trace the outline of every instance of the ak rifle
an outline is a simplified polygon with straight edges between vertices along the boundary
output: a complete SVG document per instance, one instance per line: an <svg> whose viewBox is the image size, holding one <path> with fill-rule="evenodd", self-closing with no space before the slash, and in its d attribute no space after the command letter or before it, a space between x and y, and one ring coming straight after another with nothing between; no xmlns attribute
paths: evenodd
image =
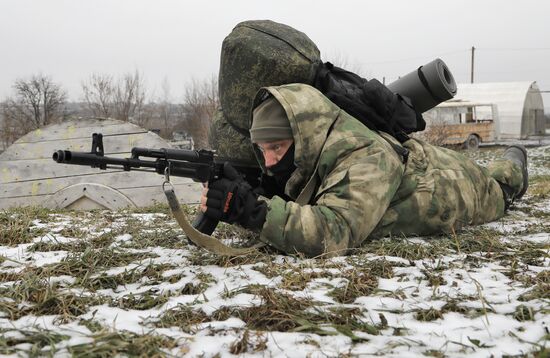
<svg viewBox="0 0 550 358"><path fill-rule="evenodd" d="M223 169L224 163L229 162L253 188L259 186L261 174L261 170L258 166L231 161L218 158L213 151L205 150L188 150L164 148L156 149L137 147L132 148L130 158L109 157L104 155L103 137L102 133L93 133L92 138L92 145L91 152L81 152L65 150L59 150L53 153L53 160L58 163L87 166L103 170L110 169L121 169L125 171L137 171L152 172L163 175L189 178L196 182L205 183L214 181L223 177ZM193 227L205 234L210 235L216 228L219 221L206 217L201 211L193 223Z"/></svg>

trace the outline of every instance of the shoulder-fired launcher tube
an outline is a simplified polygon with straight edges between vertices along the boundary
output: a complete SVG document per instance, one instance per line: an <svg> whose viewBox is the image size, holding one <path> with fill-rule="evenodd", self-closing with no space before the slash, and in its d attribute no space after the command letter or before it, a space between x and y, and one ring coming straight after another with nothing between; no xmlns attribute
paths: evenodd
<svg viewBox="0 0 550 358"><path fill-rule="evenodd" d="M456 95L457 87L453 76L449 69L443 61L438 58L422 66L388 85L387 87L393 92L402 96L410 99L416 111L422 113L434 107L442 102L452 98Z"/></svg>

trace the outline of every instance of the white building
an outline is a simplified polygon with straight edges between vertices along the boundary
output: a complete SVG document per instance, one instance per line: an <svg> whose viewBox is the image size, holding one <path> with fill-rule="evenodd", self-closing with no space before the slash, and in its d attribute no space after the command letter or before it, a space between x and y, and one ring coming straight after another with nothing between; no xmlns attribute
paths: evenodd
<svg viewBox="0 0 550 358"><path fill-rule="evenodd" d="M544 106L541 94L536 82L502 82L500 83L488 83L458 84L457 93L453 100L457 100L495 104L498 108L498 123L494 123L496 131L495 135L497 139L524 139L533 135L545 135L545 129Z"/></svg>

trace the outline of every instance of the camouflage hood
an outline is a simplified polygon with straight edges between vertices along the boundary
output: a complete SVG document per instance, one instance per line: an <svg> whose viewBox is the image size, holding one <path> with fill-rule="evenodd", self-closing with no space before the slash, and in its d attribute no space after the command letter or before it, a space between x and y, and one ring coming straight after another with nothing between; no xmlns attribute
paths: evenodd
<svg viewBox="0 0 550 358"><path fill-rule="evenodd" d="M287 183L286 192L291 198L296 198L314 172L321 153L331 128L341 112L340 108L335 105L316 89L308 85L297 83L279 86L262 88L257 94L253 104L254 109L268 93L277 99L284 109L288 117L293 133L295 144L295 164L297 168ZM263 166L263 156L257 151L258 162Z"/></svg>

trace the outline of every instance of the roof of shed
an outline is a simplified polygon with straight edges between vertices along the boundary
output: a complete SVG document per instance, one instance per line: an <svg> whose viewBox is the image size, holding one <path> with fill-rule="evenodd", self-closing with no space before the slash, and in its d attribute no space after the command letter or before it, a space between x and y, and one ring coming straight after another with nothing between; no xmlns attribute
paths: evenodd
<svg viewBox="0 0 550 358"><path fill-rule="evenodd" d="M526 96L529 90L533 90L538 91L538 87L535 81L524 81L520 82L498 82L468 83L459 83L457 86L457 93L454 99L484 102L493 102L496 100L500 102L506 101L517 105L522 106Z"/></svg>
<svg viewBox="0 0 550 358"><path fill-rule="evenodd" d="M72 186L89 184L85 190L107 187L112 195L116 194L136 206L146 206L163 199L161 187L164 178L154 173L150 174L136 171L126 172L122 170L102 170L85 166L54 163L51 155L58 150L90 152L92 133L103 133L105 156L130 157L131 147L170 148L170 144L157 135L131 123L108 119L79 119L52 125L33 131L22 137L0 154L0 208L27 205L49 206L45 204L65 189ZM174 185L180 188L179 195L183 202L197 202L200 195L200 185L186 178L173 178ZM99 207L107 207L100 203Z"/></svg>

